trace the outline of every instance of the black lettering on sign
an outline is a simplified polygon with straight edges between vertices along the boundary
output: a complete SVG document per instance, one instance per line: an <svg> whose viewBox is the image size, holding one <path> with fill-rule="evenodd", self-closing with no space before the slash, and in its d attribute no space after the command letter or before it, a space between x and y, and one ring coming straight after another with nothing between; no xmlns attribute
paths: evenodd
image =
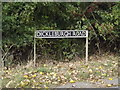
<svg viewBox="0 0 120 90"><path fill-rule="evenodd" d="M35 33L35 37L38 38L72 38L77 37L75 38L80 37L84 37L82 38L87 37L88 37L88 31L86 30L37 30Z"/></svg>

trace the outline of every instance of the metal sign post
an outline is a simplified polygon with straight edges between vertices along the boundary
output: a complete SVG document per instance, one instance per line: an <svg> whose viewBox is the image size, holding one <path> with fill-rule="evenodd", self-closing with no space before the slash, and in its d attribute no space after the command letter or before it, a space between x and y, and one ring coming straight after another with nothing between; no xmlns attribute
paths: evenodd
<svg viewBox="0 0 120 90"><path fill-rule="evenodd" d="M86 64L88 61L88 37L86 37Z"/></svg>
<svg viewBox="0 0 120 90"><path fill-rule="evenodd" d="M37 30L36 32L35 30L34 43L34 65L35 67L36 59L36 42L35 38L86 38L86 64L88 61L88 30Z"/></svg>
<svg viewBox="0 0 120 90"><path fill-rule="evenodd" d="M34 67L36 63L36 41L34 36Z"/></svg>

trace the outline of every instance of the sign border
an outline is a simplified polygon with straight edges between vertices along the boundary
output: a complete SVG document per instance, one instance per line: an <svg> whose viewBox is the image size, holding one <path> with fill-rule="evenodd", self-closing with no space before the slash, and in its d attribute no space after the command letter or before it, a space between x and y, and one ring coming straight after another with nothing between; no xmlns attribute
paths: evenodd
<svg viewBox="0 0 120 90"><path fill-rule="evenodd" d="M35 32L35 36L33 37L37 38L84 38L88 37L88 30L36 30ZM68 31L66 32L71 31L86 31L86 36L67 36L69 37L64 36L52 37L48 36L50 37L37 37L36 34L36 33L40 31Z"/></svg>

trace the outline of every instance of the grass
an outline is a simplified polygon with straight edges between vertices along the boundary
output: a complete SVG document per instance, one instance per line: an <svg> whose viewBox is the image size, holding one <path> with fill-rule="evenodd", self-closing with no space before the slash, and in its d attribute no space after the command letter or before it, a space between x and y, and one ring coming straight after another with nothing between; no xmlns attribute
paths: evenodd
<svg viewBox="0 0 120 90"><path fill-rule="evenodd" d="M40 72L49 73L53 71L51 70L46 67L39 67L41 68L37 68L37 72Z"/></svg>
<svg viewBox="0 0 120 90"><path fill-rule="evenodd" d="M99 58L95 60L93 56L90 57L91 61L88 61L88 64L85 64L84 61L59 62L56 63L58 64L52 64L52 65L48 63L43 64L39 64L39 66L37 67L33 67L31 66L26 68L25 66L19 66L19 68L15 69L13 68L9 70L4 70L4 74L0 76L1 79L2 77L2 87L13 88L22 88L20 87L29 88L46 88L54 86L54 87L57 86L64 84L73 82L88 81L96 81L96 82L100 80L101 79L107 78L118 77L118 61L120 57L118 56L112 55L106 54L108 55L96 56Z"/></svg>

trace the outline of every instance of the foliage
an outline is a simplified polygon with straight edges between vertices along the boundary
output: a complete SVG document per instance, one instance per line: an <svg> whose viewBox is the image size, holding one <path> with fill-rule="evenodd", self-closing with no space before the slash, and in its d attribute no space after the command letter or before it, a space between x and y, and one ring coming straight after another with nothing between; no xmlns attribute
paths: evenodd
<svg viewBox="0 0 120 90"><path fill-rule="evenodd" d="M65 3L58 3L44 2L38 3L34 3L16 2L12 3L10 2L6 2L8 3L3 3L2 12L3 16L2 14L3 19L2 20L2 26L3 32L2 30L3 40L3 51L6 52L8 48L12 45L15 45L10 49L9 53L13 55L14 57L13 59L17 61L23 61L29 59L30 53L34 54L33 53L33 45L34 31L37 30L60 30L73 29L71 30L80 29L88 29L89 31L89 39L90 53L97 51L97 47L104 48L111 48L112 51L119 51L119 46L120 38L119 40L120 34L119 25L120 17L119 19L120 9L119 11L120 4L119 2L113 3L101 3L97 2L95 3L91 2L87 2ZM84 44L85 43L83 39L37 39L37 50L38 58L57 59L63 60L66 59L72 59L75 57L83 57L84 53L83 51L85 51Z"/></svg>

